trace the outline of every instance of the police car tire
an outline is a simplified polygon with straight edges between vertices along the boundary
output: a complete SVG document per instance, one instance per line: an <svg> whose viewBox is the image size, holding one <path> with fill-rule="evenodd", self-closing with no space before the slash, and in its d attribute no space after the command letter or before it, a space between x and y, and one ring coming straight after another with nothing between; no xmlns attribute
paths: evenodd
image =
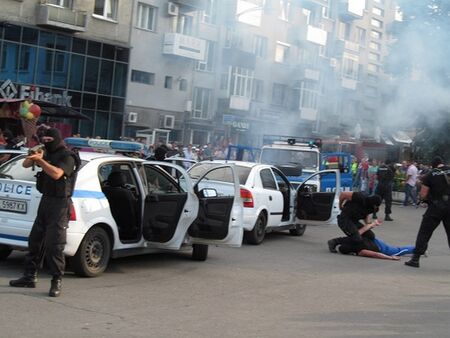
<svg viewBox="0 0 450 338"><path fill-rule="evenodd" d="M258 216L258 217L252 230L250 231L246 231L244 234L245 240L246 238L247 243L254 245L258 245L262 243L265 237L265 234L267 222L267 218L265 214L261 212Z"/></svg>
<svg viewBox="0 0 450 338"><path fill-rule="evenodd" d="M303 236L304 233L306 229L307 224L297 224L296 223L295 228L289 230L290 235L295 236Z"/></svg>
<svg viewBox="0 0 450 338"><path fill-rule="evenodd" d="M192 259L196 261L204 261L207 259L208 253L208 245L200 244L194 244L192 245L193 249L192 254Z"/></svg>
<svg viewBox="0 0 450 338"><path fill-rule="evenodd" d="M6 259L12 252L13 251L9 246L1 245L0 246L0 260Z"/></svg>
<svg viewBox="0 0 450 338"><path fill-rule="evenodd" d="M77 274L84 277L96 277L103 273L107 266L110 258L111 250L111 244L110 239L105 230L99 227L93 227L88 231L80 245L76 254L70 261L73 271Z"/></svg>

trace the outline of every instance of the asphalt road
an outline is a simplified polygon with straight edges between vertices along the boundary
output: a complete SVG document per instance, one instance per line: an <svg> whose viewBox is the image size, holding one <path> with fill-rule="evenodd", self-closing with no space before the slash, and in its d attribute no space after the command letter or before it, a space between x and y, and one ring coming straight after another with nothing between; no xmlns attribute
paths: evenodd
<svg viewBox="0 0 450 338"><path fill-rule="evenodd" d="M115 260L101 277L92 279L78 277L68 273L63 282L63 293L60 298L47 298L50 277L42 273L37 289L17 289L8 287L8 280L19 276L22 271L23 253L15 253L7 260L0 263L0 337L7 337L441 337L450 337L450 261L448 245L442 225L435 233L430 243L429 256L421 260L421 269L416 269L404 266L405 257L399 262L333 254L328 252L326 240L341 234L336 227L319 226L307 228L304 237L292 237L287 234L271 234L261 246L245 246L238 249L212 247L207 262L194 262L189 259L189 253L148 255ZM406 245L413 243L424 209L393 207L394 222L386 223L376 230L378 236L389 243Z"/></svg>

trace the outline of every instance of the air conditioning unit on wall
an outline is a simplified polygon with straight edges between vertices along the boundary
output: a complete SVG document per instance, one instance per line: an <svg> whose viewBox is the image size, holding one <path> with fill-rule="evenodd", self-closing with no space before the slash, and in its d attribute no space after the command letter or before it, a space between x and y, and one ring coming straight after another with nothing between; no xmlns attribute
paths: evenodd
<svg viewBox="0 0 450 338"><path fill-rule="evenodd" d="M163 128L168 129L173 129L175 124L175 116L171 115L165 115L164 118Z"/></svg>
<svg viewBox="0 0 450 338"><path fill-rule="evenodd" d="M127 120L128 123L137 123L138 117L138 113L134 112L129 112L126 120Z"/></svg>
<svg viewBox="0 0 450 338"><path fill-rule="evenodd" d="M168 7L167 14L171 16L177 16L179 13L179 6L172 2L168 2Z"/></svg>

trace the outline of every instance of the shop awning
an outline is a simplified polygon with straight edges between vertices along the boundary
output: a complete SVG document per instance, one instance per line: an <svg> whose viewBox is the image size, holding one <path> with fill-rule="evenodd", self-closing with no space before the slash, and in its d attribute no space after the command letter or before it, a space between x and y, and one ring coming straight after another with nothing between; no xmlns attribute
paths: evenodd
<svg viewBox="0 0 450 338"><path fill-rule="evenodd" d="M404 132L402 131L398 131L391 134L392 138L395 142L408 145L412 144L413 140Z"/></svg>
<svg viewBox="0 0 450 338"><path fill-rule="evenodd" d="M45 101L33 100L33 102L41 107L41 114L44 116L57 117L79 119L90 120L91 118L85 115L71 107L63 106L59 105L49 102ZM0 98L0 103L13 103L22 102L26 99L16 99Z"/></svg>

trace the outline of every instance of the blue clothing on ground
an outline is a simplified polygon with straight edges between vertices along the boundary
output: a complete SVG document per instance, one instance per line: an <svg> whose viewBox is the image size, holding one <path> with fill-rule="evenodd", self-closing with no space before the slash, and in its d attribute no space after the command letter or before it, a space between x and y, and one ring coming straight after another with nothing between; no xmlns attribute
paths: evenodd
<svg viewBox="0 0 450 338"><path fill-rule="evenodd" d="M389 245L381 240L377 238L373 239L379 248L381 253L391 256L399 256L407 254L412 254L414 249L414 246L410 246L394 247Z"/></svg>

